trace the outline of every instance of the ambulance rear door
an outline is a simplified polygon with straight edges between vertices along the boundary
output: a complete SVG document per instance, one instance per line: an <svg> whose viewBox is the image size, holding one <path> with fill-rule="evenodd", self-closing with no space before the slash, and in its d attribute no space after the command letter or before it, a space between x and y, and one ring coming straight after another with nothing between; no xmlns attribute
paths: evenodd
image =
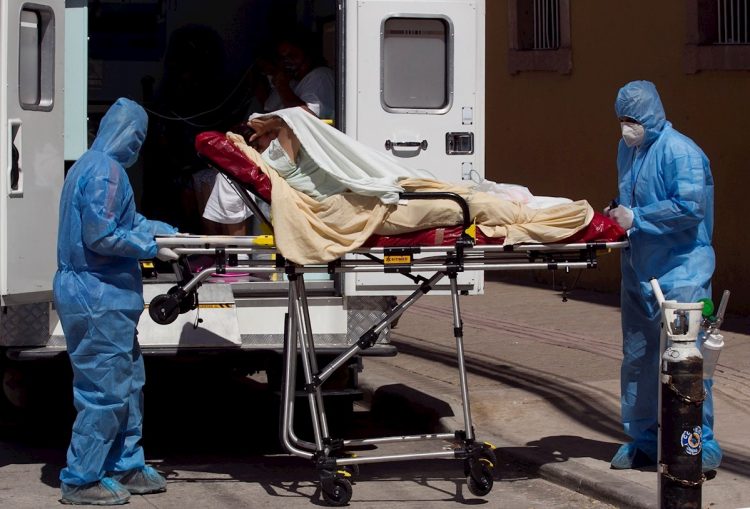
<svg viewBox="0 0 750 509"><path fill-rule="evenodd" d="M0 162L3 171L0 177L0 294L3 305L50 301L52 280L56 267L56 250L59 196L64 176L63 110L64 52L64 32L65 4L63 0L37 0L33 2L14 0L0 0L0 148Z"/></svg>
<svg viewBox="0 0 750 509"><path fill-rule="evenodd" d="M359 0L345 3L345 132L357 139L415 168L429 170L438 180L468 183L469 179L480 180L484 174L484 25L485 4L483 0L415 0L409 1ZM347 295L393 294L395 290L404 290L405 277L395 274L363 274L347 274L345 291ZM459 274L459 287L470 293L482 293L483 273L474 271Z"/></svg>

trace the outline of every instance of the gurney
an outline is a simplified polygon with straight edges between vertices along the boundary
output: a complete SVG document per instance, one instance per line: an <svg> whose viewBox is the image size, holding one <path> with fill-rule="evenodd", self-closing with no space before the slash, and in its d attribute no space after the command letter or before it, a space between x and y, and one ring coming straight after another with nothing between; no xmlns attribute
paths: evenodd
<svg viewBox="0 0 750 509"><path fill-rule="evenodd" d="M412 460L457 459L462 461L469 491L476 496L486 496L493 488L493 470L497 462L493 446L477 439L472 422L463 343L463 326L460 309L457 276L464 271L570 270L596 268L600 253L627 246L623 229L598 212L587 226L563 242L552 244L531 243L508 245L499 240L485 237L472 223L467 203L461 196L449 193L403 193L402 200L436 199L453 201L462 209L462 224L400 235L376 235L346 256L323 263L300 264L287 259L269 235L236 237L218 236L170 236L157 238L158 246L171 248L179 257L172 265L179 284L149 302L149 314L156 323L167 324L197 307L201 285L216 274L248 273L278 275L288 280L288 303L285 321L281 406L281 440L288 452L313 462L319 478L323 498L329 505L347 505L352 495L351 477L357 473L359 464ZM358 439L344 439L331 436L323 399L322 386L341 366L374 346L382 333L417 301L432 290L446 277L449 283L464 428L455 432ZM324 366L318 365L304 278L310 274L340 274L349 272L395 273L409 279L415 289L348 348ZM231 183L247 206L272 230L272 225L250 194L268 201L271 196L270 183L261 170L243 156L222 133L202 133L195 142L198 152ZM310 409L313 441L304 440L293 430L298 362L304 376L302 387ZM424 442L453 442L447 450L441 443L433 451L393 454L351 454L352 449L395 443ZM195 272L189 257L212 255L214 263Z"/></svg>

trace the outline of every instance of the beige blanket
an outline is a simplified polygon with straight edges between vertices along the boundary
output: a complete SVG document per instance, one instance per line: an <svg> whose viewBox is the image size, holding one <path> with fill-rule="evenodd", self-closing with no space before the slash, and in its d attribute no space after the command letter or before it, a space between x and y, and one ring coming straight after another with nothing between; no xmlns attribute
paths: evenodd
<svg viewBox="0 0 750 509"><path fill-rule="evenodd" d="M455 202L448 200L412 200L396 205L385 205L378 198L345 193L318 201L290 187L282 177L265 163L258 152L247 145L241 136L228 132L228 138L271 179L272 187L272 214L276 246L284 257L298 264L324 263L334 260L359 247L373 234L391 235L462 223L461 209ZM531 209L519 203L503 200L488 194L434 180L420 179L404 179L399 182L406 191L430 191L453 192L463 196L469 205L471 218L488 238L505 238L505 245L527 242L546 243L557 242L569 237L586 226L593 216L593 208L584 200L543 209Z"/></svg>

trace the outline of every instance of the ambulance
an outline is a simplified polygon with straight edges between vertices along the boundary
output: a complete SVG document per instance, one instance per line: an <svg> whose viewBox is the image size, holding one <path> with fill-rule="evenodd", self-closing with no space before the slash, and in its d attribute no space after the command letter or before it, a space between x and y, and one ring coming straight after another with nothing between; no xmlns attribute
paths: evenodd
<svg viewBox="0 0 750 509"><path fill-rule="evenodd" d="M484 174L484 36L485 0L222 0L214 3L201 0L0 0L0 217L0 373L5 401L22 406L30 381L44 372L47 361L65 356L65 340L52 302L51 287L55 271L59 199L66 172L87 148L106 109L120 96L142 103L149 113L149 135L138 163L129 172L138 210L151 219L170 220L201 212L182 197L198 194L211 177L210 168L182 168L179 162L193 158L189 141L193 133L218 127L222 111L242 116L260 105L253 93L254 77L262 76L259 62L268 55L269 45L281 31L305 30L319 43L321 56L336 78L334 126L357 140L417 168L427 169L442 181L480 180ZM284 278L264 279L247 276L201 286L199 307L168 326L153 323L146 308L137 328L145 356L220 360L235 369L266 373L270 382L279 378L287 288ZM411 292L412 281L398 274L355 273L307 281L313 331L322 356L336 354L354 342L392 306L397 295ZM179 58L192 65L190 78L212 92L195 96L186 111L175 111L173 94L184 93L188 86L167 89L170 52L180 35L192 31L213 36ZM144 303L171 286L168 267L144 260ZM460 273L459 288L466 294L483 293L482 273ZM355 395L359 359L344 368L342 388ZM386 329L372 355L394 355ZM216 42L216 58L200 60L199 54Z"/></svg>

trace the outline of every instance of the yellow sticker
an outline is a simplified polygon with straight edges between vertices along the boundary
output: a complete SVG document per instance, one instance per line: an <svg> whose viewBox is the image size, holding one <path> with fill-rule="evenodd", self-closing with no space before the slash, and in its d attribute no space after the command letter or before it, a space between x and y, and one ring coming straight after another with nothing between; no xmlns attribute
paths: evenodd
<svg viewBox="0 0 750 509"><path fill-rule="evenodd" d="M154 264L151 262L142 262L142 267L145 268L149 269L154 268Z"/></svg>
<svg viewBox="0 0 750 509"><path fill-rule="evenodd" d="M410 264L412 260L411 255L388 255L384 257L384 264Z"/></svg>
<svg viewBox="0 0 750 509"><path fill-rule="evenodd" d="M255 245L260 246L273 246L274 244L274 236L272 235L260 235L255 238L254 243Z"/></svg>
<svg viewBox="0 0 750 509"><path fill-rule="evenodd" d="M233 304L221 304L217 303L213 304L205 304L201 303L198 307L202 309L226 309L235 307L235 305ZM144 309L148 309L150 304L151 303L145 303L144 308Z"/></svg>

